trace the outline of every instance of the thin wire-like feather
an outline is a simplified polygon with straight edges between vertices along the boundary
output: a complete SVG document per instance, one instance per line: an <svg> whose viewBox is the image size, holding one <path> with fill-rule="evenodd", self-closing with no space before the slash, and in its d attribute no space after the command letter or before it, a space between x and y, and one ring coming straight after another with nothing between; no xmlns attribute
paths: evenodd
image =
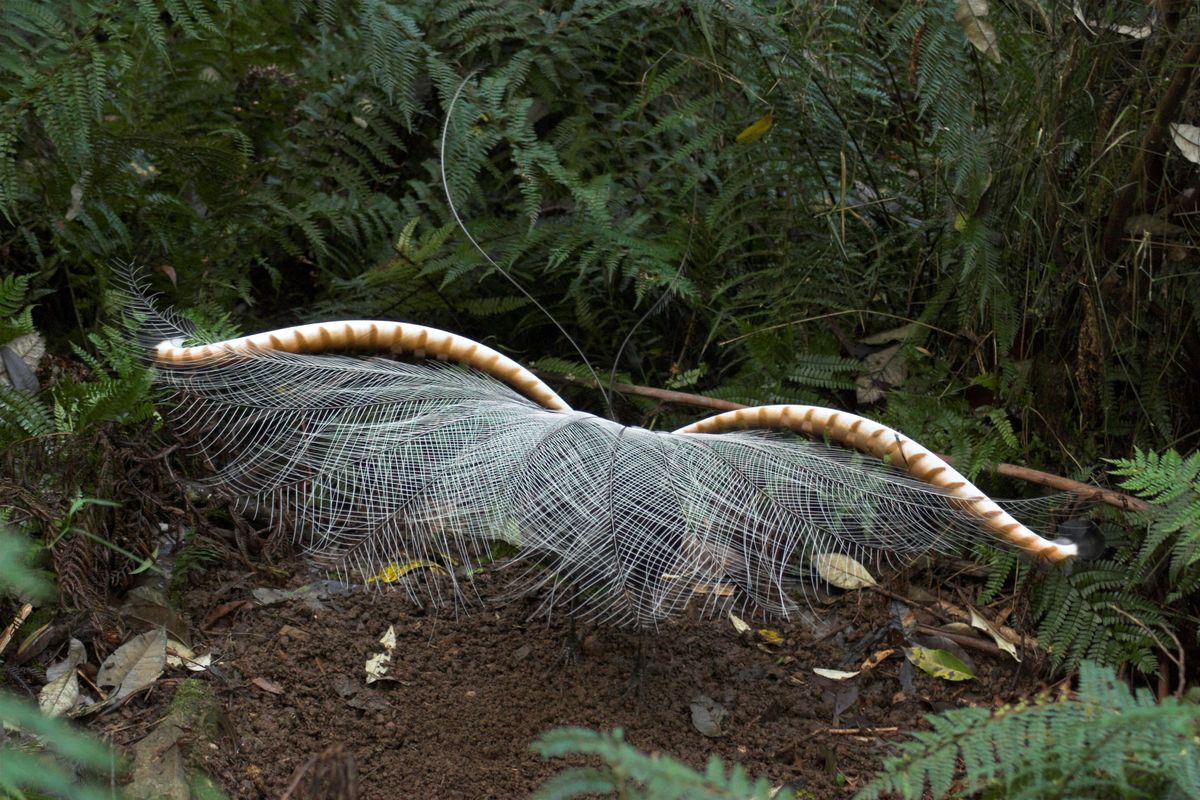
<svg viewBox="0 0 1200 800"><path fill-rule="evenodd" d="M179 347L179 321L159 315L146 300L135 308L144 328L175 342L158 347L158 376L175 393L174 417L180 434L197 445L213 466L215 485L288 525L312 555L338 571L369 575L388 562L416 559L457 564L469 574L500 541L516 547L520 557L509 568L514 592L549 586L548 604L571 598L593 619L649 627L677 613L699 596L707 604L748 603L781 615L792 610L791 578L821 553L842 553L863 561L892 560L932 548L946 551L988 535L979 512L952 489L931 485L870 457L788 435L747 432L659 432L627 426L569 408L547 408L479 370L434 362L413 363L243 346L251 337L194 349L190 357L170 357ZM452 598L469 590L455 583Z"/></svg>

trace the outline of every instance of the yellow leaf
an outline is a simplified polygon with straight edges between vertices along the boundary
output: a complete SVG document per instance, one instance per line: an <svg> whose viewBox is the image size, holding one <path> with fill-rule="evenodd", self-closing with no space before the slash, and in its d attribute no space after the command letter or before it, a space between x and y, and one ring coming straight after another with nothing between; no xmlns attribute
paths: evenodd
<svg viewBox="0 0 1200 800"><path fill-rule="evenodd" d="M417 569L427 568L439 575L448 575L447 571L438 564L423 560L414 560L402 565L392 563L383 568L379 573L368 578L367 583L374 582L393 583L403 576Z"/></svg>
<svg viewBox="0 0 1200 800"><path fill-rule="evenodd" d="M737 135L736 140L739 143L748 144L756 142L764 136L773 126L773 113L768 113L743 130Z"/></svg>
<svg viewBox="0 0 1200 800"><path fill-rule="evenodd" d="M861 670L869 670L876 667L895 652L895 648L886 648L875 652L862 663Z"/></svg>
<svg viewBox="0 0 1200 800"><path fill-rule="evenodd" d="M770 645L776 646L782 644L784 640L783 636L775 630L765 628L763 629L758 629L757 633L763 641Z"/></svg>

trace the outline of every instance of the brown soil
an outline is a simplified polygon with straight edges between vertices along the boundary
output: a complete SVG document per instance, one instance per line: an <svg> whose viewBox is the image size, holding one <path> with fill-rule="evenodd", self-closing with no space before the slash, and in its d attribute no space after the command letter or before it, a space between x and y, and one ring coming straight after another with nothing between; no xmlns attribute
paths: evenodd
<svg viewBox="0 0 1200 800"><path fill-rule="evenodd" d="M899 652L862 677L858 701L835 720L832 705L813 678L812 667L855 669L867 655L900 642L886 598L870 592L846 594L818 610L806 621L764 623L784 636L781 644L770 646L754 635L738 636L728 619L691 617L666 626L649 639L651 652L640 696L626 694L636 657L637 634L609 628L581 628L582 654L577 664L563 663L566 623L528 620L537 598L464 612L417 609L403 592L363 591L240 609L202 630L206 619L225 602L248 599L259 578L226 570L212 572L187 597L196 652L211 648L221 657L215 671L203 674L225 709L225 736L209 749L207 768L234 798L281 798L299 767L339 743L357 764L361 798L519 798L527 795L564 765L532 754L529 744L545 731L564 725L624 729L628 740L642 750L669 754L699 768L713 755L821 798L850 796L878 767L883 756L930 711L974 703L992 705L1030 693L1037 679L1013 670L1015 663L977 652L978 680L950 684L917 671L912 693L901 691ZM168 688L125 708L121 740L131 741L143 734L172 693ZM366 686L364 666L389 626L395 627L394 681ZM692 726L690 703L703 694L724 706L723 736L709 739ZM500 594L486 574L479 581L481 596Z"/></svg>

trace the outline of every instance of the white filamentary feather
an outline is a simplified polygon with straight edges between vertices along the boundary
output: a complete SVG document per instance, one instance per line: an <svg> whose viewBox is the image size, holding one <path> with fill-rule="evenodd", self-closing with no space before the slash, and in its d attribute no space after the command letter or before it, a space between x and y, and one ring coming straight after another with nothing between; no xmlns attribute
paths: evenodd
<svg viewBox="0 0 1200 800"><path fill-rule="evenodd" d="M499 541L518 549L510 573L515 591L549 587L547 603L570 598L590 619L648 627L677 613L697 598L708 604L747 603L785 616L794 605L787 591L818 554L838 553L871 563L933 549L948 550L991 535L980 511L962 498L991 502L967 482L952 490L927 483L873 457L786 434L754 432L659 432L620 424L552 402L540 387L525 387L508 365L488 356L482 365L461 338L452 357L496 373L451 364L287 351L374 345L386 323L330 323L327 332L291 339L293 329L191 349L180 346L189 331L177 318L157 313L148 299L135 289L128 303L145 343L155 343L158 380L174 391L174 418L181 436L194 443L213 466L215 485L291 528L313 556L339 572L370 576L385 563L417 559L461 565L456 574L469 574ZM1035 542L1017 544L1050 560L1071 556L1070 547L1051 543L1020 526ZM1006 504L1004 512L1037 512L1051 501ZM470 592L453 577L449 600ZM510 387L528 388L535 402Z"/></svg>

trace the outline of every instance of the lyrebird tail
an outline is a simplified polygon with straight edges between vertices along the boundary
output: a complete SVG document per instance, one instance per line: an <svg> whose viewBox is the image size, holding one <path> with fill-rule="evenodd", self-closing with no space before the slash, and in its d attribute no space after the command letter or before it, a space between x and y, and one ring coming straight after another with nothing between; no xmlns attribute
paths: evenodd
<svg viewBox="0 0 1200 800"><path fill-rule="evenodd" d="M923 481L940 468L921 447L921 468L908 473L875 457L781 433L729 432L721 422L702 422L676 433L646 431L572 409L531 373L490 348L444 332L404 323L352 321L304 326L193 347L182 347L186 324L153 308L152 300L134 285L128 305L148 336L167 335L153 344L160 383L174 391L173 413L178 429L214 465L217 486L290 526L313 556L341 571L369 575L385 563L415 559L457 564L460 576L480 564L499 541L514 547L519 555L509 574L520 591L549 586L550 603L570 595L595 619L651 627L699 598L705 603L746 602L782 615L793 607L789 579L820 554L837 553L868 561L897 559L931 548L945 550L998 534L1030 552L1052 561L1071 556L1071 546L1048 542L1009 516L1039 510L1036 500L999 507L958 474L952 486ZM838 412L818 409L829 424L812 432L854 442L858 431L881 429L876 438L901 435L875 423L839 435ZM458 364L353 356L334 352L369 349L441 356ZM467 590L455 583L454 598ZM901 458L919 452L900 448Z"/></svg>

